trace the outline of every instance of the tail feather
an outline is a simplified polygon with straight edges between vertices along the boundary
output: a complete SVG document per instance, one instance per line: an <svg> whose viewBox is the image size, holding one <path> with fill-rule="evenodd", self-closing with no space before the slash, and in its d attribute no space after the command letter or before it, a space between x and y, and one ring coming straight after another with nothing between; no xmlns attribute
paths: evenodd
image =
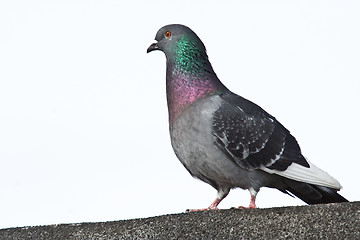
<svg viewBox="0 0 360 240"><path fill-rule="evenodd" d="M296 181L288 179L286 179L287 186L286 191L291 193L302 200L308 204L332 203L347 202L348 202L348 200L344 198L344 197L337 193L338 190L328 187L310 184Z"/></svg>

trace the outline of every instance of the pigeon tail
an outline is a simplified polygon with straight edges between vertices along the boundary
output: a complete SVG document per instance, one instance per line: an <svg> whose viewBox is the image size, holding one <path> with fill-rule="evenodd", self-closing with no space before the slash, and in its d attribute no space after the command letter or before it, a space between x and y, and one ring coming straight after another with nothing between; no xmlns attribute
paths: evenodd
<svg viewBox="0 0 360 240"><path fill-rule="evenodd" d="M294 195L302 200L308 204L320 204L333 203L350 202L339 194L338 195L337 190L329 187L322 186L300 182L288 179L284 179L288 186L285 191L292 194L289 195Z"/></svg>

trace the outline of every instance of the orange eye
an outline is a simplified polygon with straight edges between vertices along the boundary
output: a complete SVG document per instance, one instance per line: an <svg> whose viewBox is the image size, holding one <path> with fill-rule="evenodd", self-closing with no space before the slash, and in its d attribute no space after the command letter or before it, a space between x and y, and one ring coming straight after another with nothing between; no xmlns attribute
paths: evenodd
<svg viewBox="0 0 360 240"><path fill-rule="evenodd" d="M165 38L166 36L167 38L171 36L171 32L169 31L168 30L165 34Z"/></svg>

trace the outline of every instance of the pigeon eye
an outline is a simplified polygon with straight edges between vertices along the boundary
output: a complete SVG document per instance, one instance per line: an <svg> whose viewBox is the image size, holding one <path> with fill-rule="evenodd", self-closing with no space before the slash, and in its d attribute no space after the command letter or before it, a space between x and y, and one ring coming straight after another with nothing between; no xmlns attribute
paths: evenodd
<svg viewBox="0 0 360 240"><path fill-rule="evenodd" d="M168 30L165 34L165 38L166 36L167 38L171 36L171 32L169 31Z"/></svg>

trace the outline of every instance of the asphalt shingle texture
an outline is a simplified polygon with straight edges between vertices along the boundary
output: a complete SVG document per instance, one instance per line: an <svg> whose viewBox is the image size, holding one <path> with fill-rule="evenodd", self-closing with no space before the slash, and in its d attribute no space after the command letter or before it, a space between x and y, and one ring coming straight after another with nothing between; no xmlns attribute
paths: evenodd
<svg viewBox="0 0 360 240"><path fill-rule="evenodd" d="M360 202L345 203L275 208L244 210L236 209L176 214L146 218L108 222L90 223L68 224L2 229L0 231L0 239L126 239L360 239Z"/></svg>

